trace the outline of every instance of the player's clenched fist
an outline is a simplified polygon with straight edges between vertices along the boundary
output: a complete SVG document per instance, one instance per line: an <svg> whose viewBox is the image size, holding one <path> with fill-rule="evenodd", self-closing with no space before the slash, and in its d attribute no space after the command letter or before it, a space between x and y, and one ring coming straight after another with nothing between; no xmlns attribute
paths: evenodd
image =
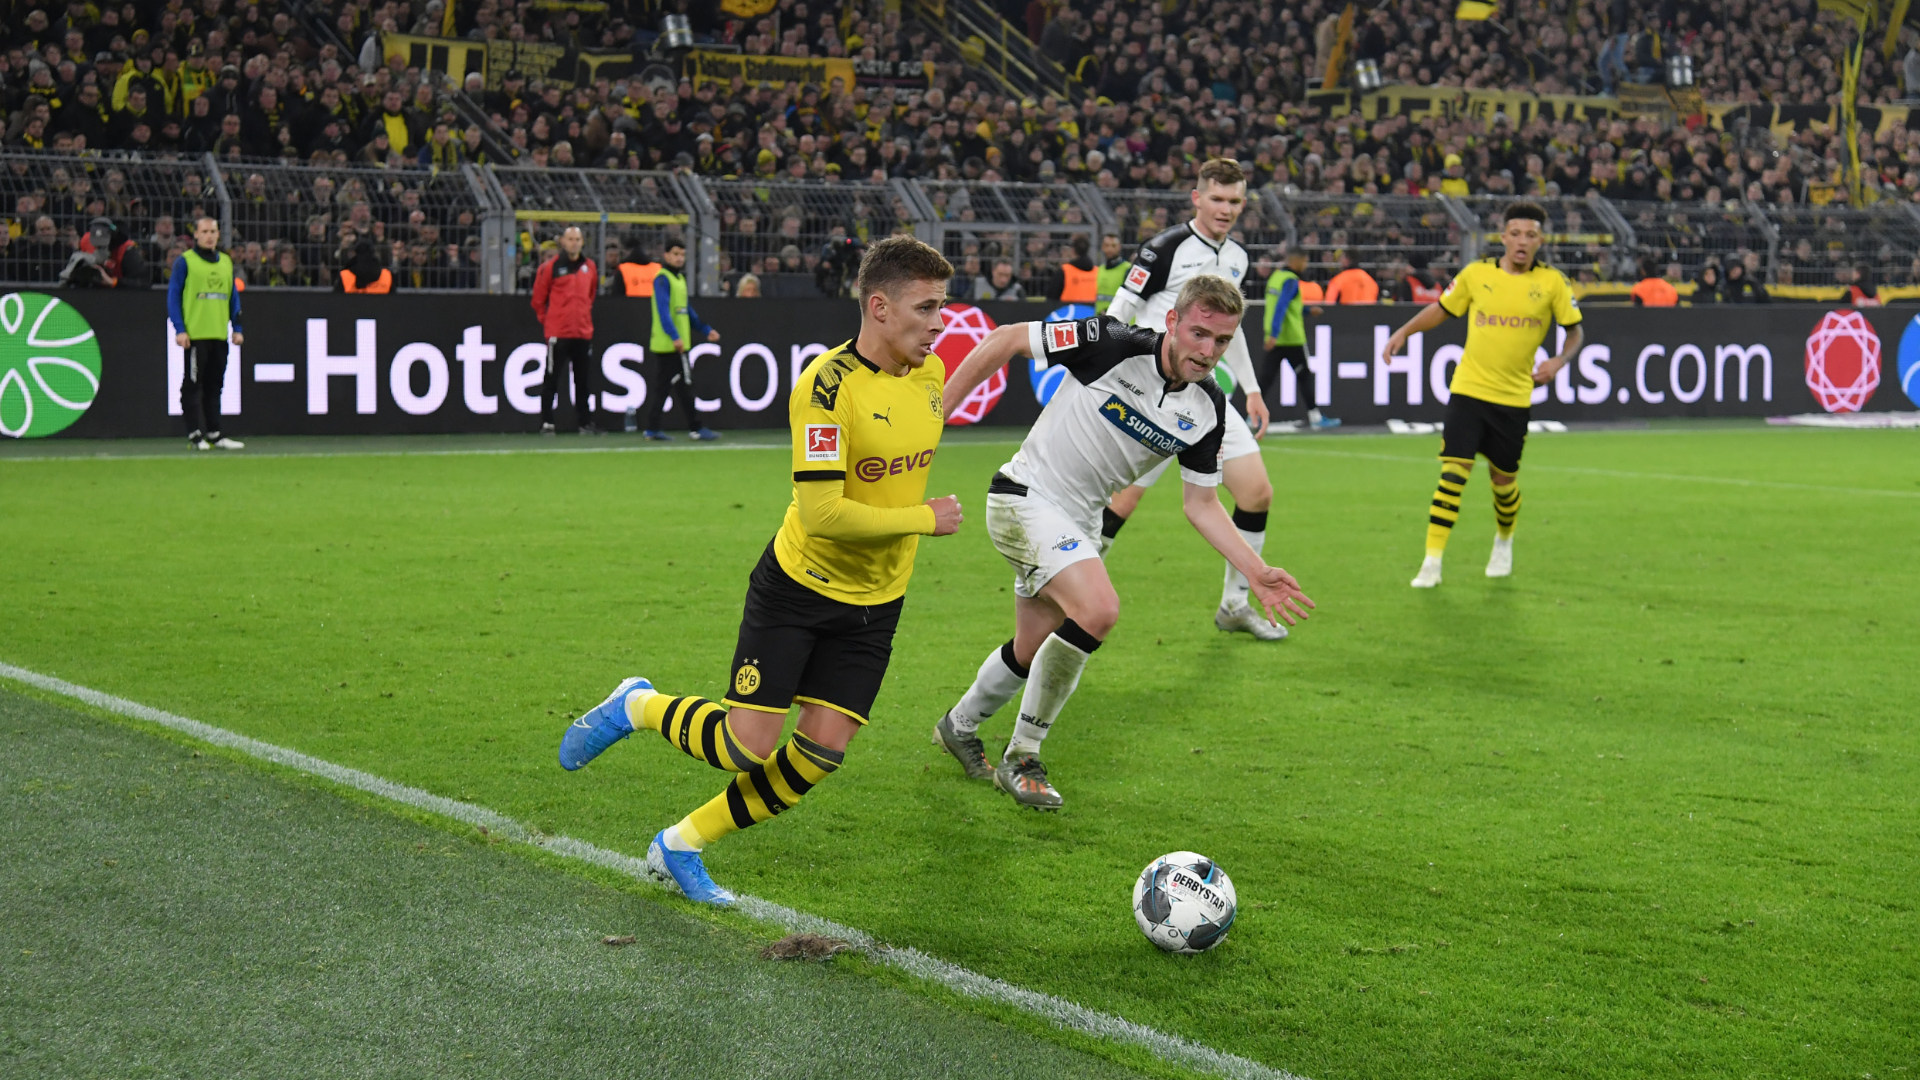
<svg viewBox="0 0 1920 1080"><path fill-rule="evenodd" d="M947 496L928 500L926 504L934 510L936 517L936 526L932 535L941 536L955 533L964 519L961 505L956 495Z"/></svg>
<svg viewBox="0 0 1920 1080"><path fill-rule="evenodd" d="M1296 580L1281 568L1268 566L1249 580L1250 590L1266 612L1270 622L1284 621L1291 625L1297 625L1298 620L1307 618L1309 610L1318 606L1301 591Z"/></svg>

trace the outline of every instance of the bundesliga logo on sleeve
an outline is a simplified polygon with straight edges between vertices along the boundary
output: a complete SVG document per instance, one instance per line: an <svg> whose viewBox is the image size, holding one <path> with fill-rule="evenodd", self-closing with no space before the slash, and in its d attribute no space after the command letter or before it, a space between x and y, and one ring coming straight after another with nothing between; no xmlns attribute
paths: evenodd
<svg viewBox="0 0 1920 1080"><path fill-rule="evenodd" d="M1048 329L1051 336L1050 346L1052 351L1056 351L1077 348L1079 344L1078 330L1080 325L1075 322L1050 323Z"/></svg>
<svg viewBox="0 0 1920 1080"><path fill-rule="evenodd" d="M1146 284L1150 275L1150 271L1146 267L1137 265L1129 272L1125 283L1128 288L1137 291Z"/></svg>
<svg viewBox="0 0 1920 1080"><path fill-rule="evenodd" d="M836 461L840 459L839 438L840 431L838 425L811 425L807 425L805 460L810 462L819 461Z"/></svg>

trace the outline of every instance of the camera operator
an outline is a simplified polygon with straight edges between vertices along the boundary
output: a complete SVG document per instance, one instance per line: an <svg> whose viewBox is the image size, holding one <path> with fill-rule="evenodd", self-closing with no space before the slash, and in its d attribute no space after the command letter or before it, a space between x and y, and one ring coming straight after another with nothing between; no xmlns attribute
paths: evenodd
<svg viewBox="0 0 1920 1080"><path fill-rule="evenodd" d="M89 229L59 275L59 281L68 288L112 288L145 289L151 284L148 266L137 242L129 238L106 217L96 217L90 222Z"/></svg>
<svg viewBox="0 0 1920 1080"><path fill-rule="evenodd" d="M837 237L829 240L823 249L815 273L817 289L824 295L834 297L850 297L849 287L855 279L865 250L865 245L855 237Z"/></svg>

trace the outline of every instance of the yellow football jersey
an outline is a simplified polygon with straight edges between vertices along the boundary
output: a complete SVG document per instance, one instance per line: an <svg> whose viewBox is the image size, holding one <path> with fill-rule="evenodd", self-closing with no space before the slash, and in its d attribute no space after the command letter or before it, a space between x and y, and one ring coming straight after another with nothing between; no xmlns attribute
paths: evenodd
<svg viewBox="0 0 1920 1080"><path fill-rule="evenodd" d="M795 495L775 540L775 554L782 568L796 581L831 599L864 606L885 603L904 595L912 570L919 535L933 532L935 514L925 505L927 476L945 426L942 402L945 368L934 356L902 376L889 375L858 354L850 341L817 357L803 372L789 400ZM800 484L844 481L844 498L874 509L849 534L869 533L871 537L838 539L809 535L800 509Z"/></svg>
<svg viewBox="0 0 1920 1080"><path fill-rule="evenodd" d="M1493 258L1465 266L1439 301L1449 315L1468 318L1469 325L1462 358L1452 377L1450 391L1502 405L1525 408L1531 404L1536 353L1555 322L1569 328L1583 319L1566 277L1558 270L1536 263L1524 274L1508 274Z"/></svg>

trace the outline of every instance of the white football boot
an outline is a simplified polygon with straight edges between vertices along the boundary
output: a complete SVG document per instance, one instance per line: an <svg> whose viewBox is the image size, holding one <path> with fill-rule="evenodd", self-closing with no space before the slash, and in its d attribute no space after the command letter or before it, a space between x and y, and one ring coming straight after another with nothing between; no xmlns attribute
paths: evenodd
<svg viewBox="0 0 1920 1080"><path fill-rule="evenodd" d="M1512 550L1512 537L1496 537L1485 572L1486 576L1490 578L1506 577L1512 574L1513 555Z"/></svg>
<svg viewBox="0 0 1920 1080"><path fill-rule="evenodd" d="M1217 629L1226 632L1242 632L1264 641L1274 641L1285 640L1288 636L1287 626L1269 622L1266 617L1252 608L1250 604L1243 601L1231 604L1223 602L1216 612L1214 619Z"/></svg>
<svg viewBox="0 0 1920 1080"><path fill-rule="evenodd" d="M1427 555L1419 572L1410 584L1415 588L1434 588L1442 582L1442 560L1439 556Z"/></svg>

